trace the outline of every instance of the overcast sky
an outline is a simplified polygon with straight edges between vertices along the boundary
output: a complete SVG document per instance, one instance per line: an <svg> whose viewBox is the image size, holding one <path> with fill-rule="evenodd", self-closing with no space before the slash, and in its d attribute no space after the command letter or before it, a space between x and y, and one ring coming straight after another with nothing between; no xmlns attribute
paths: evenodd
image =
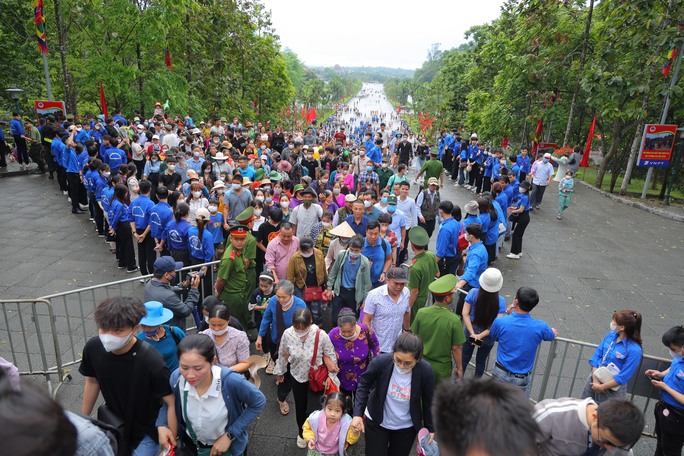
<svg viewBox="0 0 684 456"><path fill-rule="evenodd" d="M272 22L283 46L292 49L307 66L381 66L410 69L419 68L425 59L429 48L433 43L441 43L440 49L450 49L465 42L464 32L472 26L487 23L498 17L503 0L454 1L436 0L420 0L406 3L386 0L347 0L337 1L317 0L260 0L272 13Z"/></svg>

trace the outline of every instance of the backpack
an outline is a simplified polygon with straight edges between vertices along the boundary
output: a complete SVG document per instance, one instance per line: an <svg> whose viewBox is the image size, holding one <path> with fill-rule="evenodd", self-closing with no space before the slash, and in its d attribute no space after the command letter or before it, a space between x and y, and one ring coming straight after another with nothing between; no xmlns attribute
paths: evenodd
<svg viewBox="0 0 684 456"><path fill-rule="evenodd" d="M119 439L124 437L118 433L115 427L98 419L88 415L84 415L79 413L78 416L85 419L98 428L103 432L108 439L114 455L116 455L119 447Z"/></svg>

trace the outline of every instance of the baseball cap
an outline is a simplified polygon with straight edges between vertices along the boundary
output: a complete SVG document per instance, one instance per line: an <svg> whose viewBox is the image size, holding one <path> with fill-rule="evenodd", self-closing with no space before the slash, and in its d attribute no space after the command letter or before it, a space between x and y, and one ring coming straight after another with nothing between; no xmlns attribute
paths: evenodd
<svg viewBox="0 0 684 456"><path fill-rule="evenodd" d="M177 270L183 269L183 262L176 262L173 257L169 256L162 256L155 261L153 267L154 273L163 272L171 272Z"/></svg>
<svg viewBox="0 0 684 456"><path fill-rule="evenodd" d="M387 274L387 280L392 279L400 283L408 283L408 276L405 270L401 267L397 267L393 266L389 270Z"/></svg>

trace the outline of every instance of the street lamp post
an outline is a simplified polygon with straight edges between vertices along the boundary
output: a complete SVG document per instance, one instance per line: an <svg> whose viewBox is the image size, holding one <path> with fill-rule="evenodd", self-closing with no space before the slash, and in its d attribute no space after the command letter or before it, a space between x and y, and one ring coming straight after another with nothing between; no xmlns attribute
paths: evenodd
<svg viewBox="0 0 684 456"><path fill-rule="evenodd" d="M15 111L18 112L20 111L19 104L19 100L24 90L19 88L16 86L12 86L4 90L8 92L15 103Z"/></svg>

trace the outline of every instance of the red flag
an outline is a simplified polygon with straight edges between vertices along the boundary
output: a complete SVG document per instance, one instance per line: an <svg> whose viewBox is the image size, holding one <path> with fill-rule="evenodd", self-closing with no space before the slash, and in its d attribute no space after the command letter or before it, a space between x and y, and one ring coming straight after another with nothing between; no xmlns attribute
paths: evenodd
<svg viewBox="0 0 684 456"><path fill-rule="evenodd" d="M536 152L542 135L543 125L543 120L544 119L540 118L535 132L535 135L531 152L531 154L533 158L536 156Z"/></svg>
<svg viewBox="0 0 684 456"><path fill-rule="evenodd" d="M307 113L306 115L306 119L309 123L316 119L317 114L315 108L311 108Z"/></svg>
<svg viewBox="0 0 684 456"><path fill-rule="evenodd" d="M507 135L505 135L502 140L502 149L506 150L507 149L509 144L509 140Z"/></svg>
<svg viewBox="0 0 684 456"><path fill-rule="evenodd" d="M677 56L678 52L678 48L674 48L668 52L668 60L661 71L662 75L666 78L667 78L672 67L672 65Z"/></svg>
<svg viewBox="0 0 684 456"><path fill-rule="evenodd" d="M399 113L400 115L401 111L401 106L398 106L397 109L397 113Z"/></svg>
<svg viewBox="0 0 684 456"><path fill-rule="evenodd" d="M168 70L172 71L172 61L170 52L168 44L168 36L166 36L165 41L165 45L164 64L170 69Z"/></svg>
<svg viewBox="0 0 684 456"><path fill-rule="evenodd" d="M590 126L587 140L585 148L584 154L580 163L580 167L584 167L588 166L590 152L595 129L596 121L596 115L594 115L593 120Z"/></svg>
<svg viewBox="0 0 684 456"><path fill-rule="evenodd" d="M106 101L105 95L102 82L101 80L99 84L100 94L100 100L102 112L105 118L105 123L108 119L108 115Z"/></svg>

